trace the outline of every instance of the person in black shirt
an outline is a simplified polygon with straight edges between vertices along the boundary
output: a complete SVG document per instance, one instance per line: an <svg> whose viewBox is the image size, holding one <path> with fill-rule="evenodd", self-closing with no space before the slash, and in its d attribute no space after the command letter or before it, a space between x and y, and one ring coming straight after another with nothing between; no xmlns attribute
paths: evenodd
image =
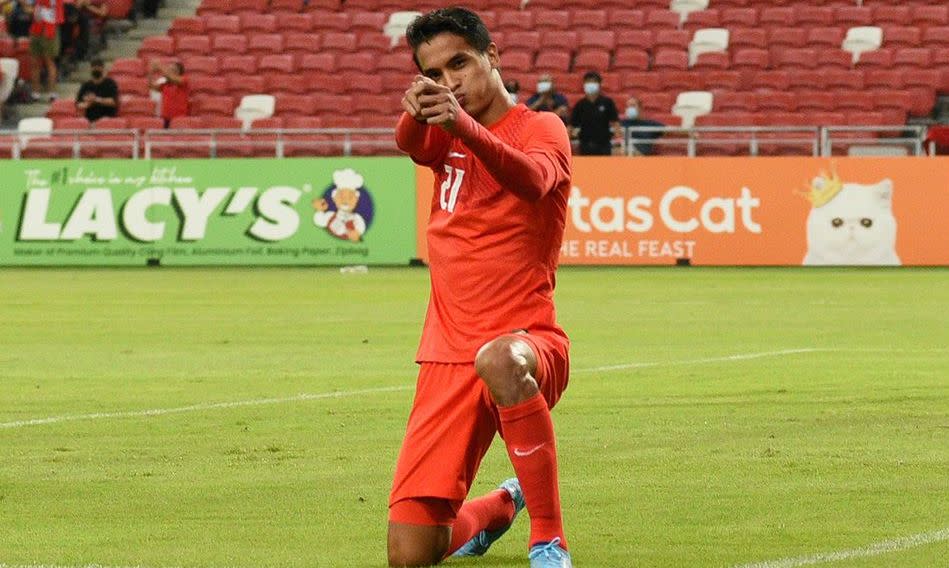
<svg viewBox="0 0 949 568"><path fill-rule="evenodd" d="M610 98L601 94L601 88L602 79L598 72L590 71L583 76L585 97L576 103L573 109L570 123L579 139L581 155L612 155L612 129L618 122L619 118L614 101Z"/></svg>
<svg viewBox="0 0 949 568"><path fill-rule="evenodd" d="M112 117L117 116L118 112L119 91L115 81L106 76L102 59L96 59L91 62L91 73L92 79L82 84L76 98L76 106L78 110L83 112L85 116L91 123L105 116Z"/></svg>

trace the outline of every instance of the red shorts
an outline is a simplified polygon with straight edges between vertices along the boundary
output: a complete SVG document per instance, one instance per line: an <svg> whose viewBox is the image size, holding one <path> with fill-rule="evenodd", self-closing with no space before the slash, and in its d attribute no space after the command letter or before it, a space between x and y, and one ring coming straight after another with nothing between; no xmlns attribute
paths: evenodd
<svg viewBox="0 0 949 568"><path fill-rule="evenodd" d="M459 364L422 362L415 397L397 464L389 503L391 521L412 524L435 525L450 525L461 503L467 496L482 459L491 445L499 424L498 412L487 387L476 374L473 363ZM537 369L534 377L549 407L553 408L567 386L569 371L569 341L559 334L540 332L511 335L529 344L537 359ZM449 501L448 505L439 509L443 512L426 514L409 501L396 508L400 501L422 499L427 502L428 498Z"/></svg>

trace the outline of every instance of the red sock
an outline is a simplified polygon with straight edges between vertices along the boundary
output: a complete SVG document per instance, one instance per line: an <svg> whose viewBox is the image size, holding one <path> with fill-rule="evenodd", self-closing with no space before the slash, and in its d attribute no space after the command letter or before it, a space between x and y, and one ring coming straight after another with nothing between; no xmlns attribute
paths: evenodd
<svg viewBox="0 0 949 568"><path fill-rule="evenodd" d="M561 539L560 546L566 549L566 541L563 528L558 481L555 435L549 409L543 395L539 393L530 399L510 407L499 407L501 429L509 456L521 486L531 521L530 545L550 541L557 537Z"/></svg>
<svg viewBox="0 0 949 568"><path fill-rule="evenodd" d="M481 497L467 501L462 505L452 526L451 542L449 548L449 555L453 553L482 530L497 530L510 523L514 515L514 504L510 495L506 490L500 489L491 492Z"/></svg>

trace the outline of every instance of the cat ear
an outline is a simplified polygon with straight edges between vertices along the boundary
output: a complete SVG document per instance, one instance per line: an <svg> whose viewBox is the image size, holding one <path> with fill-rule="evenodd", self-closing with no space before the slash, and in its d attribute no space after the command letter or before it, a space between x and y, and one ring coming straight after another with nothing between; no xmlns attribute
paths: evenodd
<svg viewBox="0 0 949 568"><path fill-rule="evenodd" d="M875 188L880 199L885 202L886 206L889 207L892 202L893 183L891 179L887 178L876 185Z"/></svg>

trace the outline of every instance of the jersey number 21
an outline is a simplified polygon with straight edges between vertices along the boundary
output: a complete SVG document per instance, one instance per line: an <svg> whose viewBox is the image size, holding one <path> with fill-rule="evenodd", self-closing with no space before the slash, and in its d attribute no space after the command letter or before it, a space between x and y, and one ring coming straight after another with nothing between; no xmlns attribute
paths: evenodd
<svg viewBox="0 0 949 568"><path fill-rule="evenodd" d="M440 207L450 213L454 211L456 204L460 188L466 171L445 164L446 177L440 188Z"/></svg>

